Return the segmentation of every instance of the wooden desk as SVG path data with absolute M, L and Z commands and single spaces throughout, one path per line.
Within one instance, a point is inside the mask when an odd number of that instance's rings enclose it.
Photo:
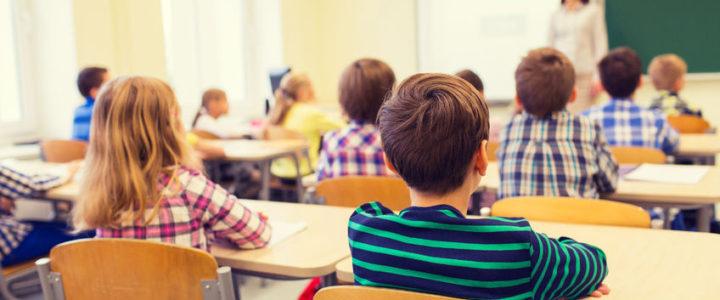
M 716 134 L 681 134 L 680 139 L 678 155 L 683 156 L 698 156 L 702 157 L 709 156 L 715 156 L 716 154 L 720 154 L 720 135 Z
M 239 250 L 213 246 L 212 253 L 218 261 L 219 265 L 225 265 L 242 272 L 261 275 L 267 277 L 306 278 L 328 275 L 335 271 L 335 264 L 350 255 L 347 237 L 347 226 L 348 220 L 354 209 L 350 208 L 303 204 L 282 203 L 263 201 L 243 200 L 243 204 L 252 209 L 266 214 L 269 218 L 292 222 L 302 221 L 307 223 L 307 228 L 295 235 L 268 248 L 253 250 Z
M 211 143 L 224 149 L 225 155 L 224 160 L 230 161 L 249 162 L 254 162 L 259 163 L 262 174 L 262 188 L 260 192 L 260 199 L 269 199 L 270 193 L 270 168 L 272 160 L 284 157 L 289 157 L 295 160 L 298 173 L 298 179 L 301 178 L 300 169 L 300 156 L 304 154 L 308 157 L 308 146 L 306 142 L 301 140 L 218 140 Z M 303 188 L 302 182 L 299 179 L 296 189 L 299 200 L 302 200 Z
M 712 215 L 712 206 L 720 201 L 720 168 L 711 168 L 700 183 L 694 185 L 672 184 L 619 180 L 616 192 L 602 198 L 631 203 L 645 207 L 654 207 L 652 206 L 683 208 L 700 208 L 701 212 L 698 221 L 698 227 L 700 231 L 709 231 L 709 226 Z M 480 187 L 492 192 L 497 192 L 499 185 L 499 174 L 497 162 L 490 162 L 486 175 L 480 183 Z
M 716 299 L 720 293 L 720 287 L 717 283 L 720 276 L 720 255 L 716 252 L 720 247 L 720 235 L 701 233 L 584 225 L 576 225 L 542 222 L 531 222 L 534 229 L 539 232 L 545 233 L 552 237 L 566 236 L 595 245 L 603 249 L 607 255 L 609 267 L 609 273 L 605 283 L 611 288 L 611 294 L 601 299 Z M 353 282 L 352 267 L 349 257 L 337 264 L 337 278 L 343 282 Z

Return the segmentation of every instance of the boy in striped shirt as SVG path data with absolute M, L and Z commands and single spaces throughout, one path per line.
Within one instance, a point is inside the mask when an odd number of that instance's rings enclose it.
M 477 91 L 468 83 L 455 76 L 439 74 L 417 74 L 404 81 L 382 107 L 378 121 L 388 168 L 402 177 L 411 190 L 412 206 L 397 214 L 375 202 L 364 204 L 355 211 L 349 222 L 349 238 L 356 284 L 410 290 L 464 298 L 549 299 L 583 297 L 589 295 L 600 296 L 610 291 L 601 283 L 608 271 L 603 250 L 565 238 L 555 240 L 534 232 L 526 220 L 501 218 L 466 219 L 467 200 L 478 185 L 487 168 L 488 107 Z

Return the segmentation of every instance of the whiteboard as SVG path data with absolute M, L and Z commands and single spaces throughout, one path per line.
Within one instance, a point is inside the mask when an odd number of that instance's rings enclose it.
M 462 69 L 468 68 L 478 73 L 484 82 L 486 99 L 491 102 L 513 100 L 515 95 L 514 71 L 523 56 L 531 49 L 546 46 L 548 41 L 550 18 L 553 12 L 561 6 L 558 0 L 418 0 L 418 64 L 420 72 L 433 72 L 454 73 Z

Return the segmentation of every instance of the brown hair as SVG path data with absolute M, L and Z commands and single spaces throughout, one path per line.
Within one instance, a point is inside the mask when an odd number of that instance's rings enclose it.
M 280 125 L 283 123 L 288 112 L 292 106 L 297 100 L 297 93 L 302 88 L 311 85 L 308 75 L 291 72 L 283 76 L 279 87 L 275 92 L 275 97 L 276 99 L 275 104 L 271 110 L 269 116 L 269 123 L 273 125 Z
M 488 108 L 477 90 L 465 81 L 455 76 L 444 74 L 427 73 L 413 75 L 404 81 L 394 90 L 392 95 L 382 106 L 378 119 L 378 124 L 386 157 L 406 183 L 412 188 L 422 192 L 440 195 L 453 191 L 463 184 L 470 164 L 482 141 L 488 139 L 489 122 L 488 117 Z
M 216 100 L 220 100 L 224 99 L 227 100 L 227 95 L 222 89 L 212 88 L 207 90 L 203 93 L 202 98 L 201 106 L 195 116 L 192 123 L 191 128 L 195 127 L 198 120 L 202 114 L 203 110 L 206 110 L 210 102 Z
M 663 54 L 653 58 L 648 67 L 648 73 L 655 88 L 659 90 L 665 90 L 672 91 L 674 83 L 687 73 L 687 64 L 682 58 L 674 54 Z
M 598 64 L 601 81 L 605 90 L 614 98 L 626 98 L 631 96 L 638 87 L 642 70 L 641 61 L 635 51 L 627 47 L 622 47 L 611 50 Z
M 343 109 L 347 114 L 350 119 L 366 122 L 375 122 L 379 110 L 386 96 L 390 93 L 395 82 L 395 75 L 391 68 L 385 63 L 379 60 L 370 58 L 364 58 L 355 61 L 345 69 L 341 76 L 339 83 L 339 101 Z
M 473 86 L 480 92 L 483 93 L 484 91 L 484 85 L 481 79 L 476 73 L 469 69 L 465 69 L 456 73 L 455 75 L 465 80 Z
M 103 82 L 103 75 L 109 71 L 105 68 L 101 67 L 86 67 L 79 72 L 77 79 L 77 85 L 79 91 L 83 97 L 90 97 L 90 91 L 94 88 L 100 88 Z
M 585 4 L 585 5 L 589 3 L 589 0 L 581 0 L 581 3 Z M 565 4 L 566 0 L 561 0 L 561 4 Z
M 522 60 L 515 71 L 516 91 L 525 111 L 537 117 L 544 117 L 553 112 L 559 111 L 564 109 L 572 93 L 575 82 L 575 74 L 573 66 L 569 59 L 558 50 L 551 48 L 541 48 L 530 51 Z

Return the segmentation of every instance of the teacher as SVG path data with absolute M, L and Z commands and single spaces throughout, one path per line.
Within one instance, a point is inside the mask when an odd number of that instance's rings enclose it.
M 603 11 L 600 6 L 587 0 L 562 0 L 560 8 L 552 14 L 549 35 L 549 46 L 559 50 L 568 56 L 575 68 L 577 93 L 576 101 L 568 105 L 568 109 L 575 114 L 581 112 L 594 105 L 594 100 L 601 88 L 598 80 L 596 64 L 605 56 L 608 50 L 607 34 Z

